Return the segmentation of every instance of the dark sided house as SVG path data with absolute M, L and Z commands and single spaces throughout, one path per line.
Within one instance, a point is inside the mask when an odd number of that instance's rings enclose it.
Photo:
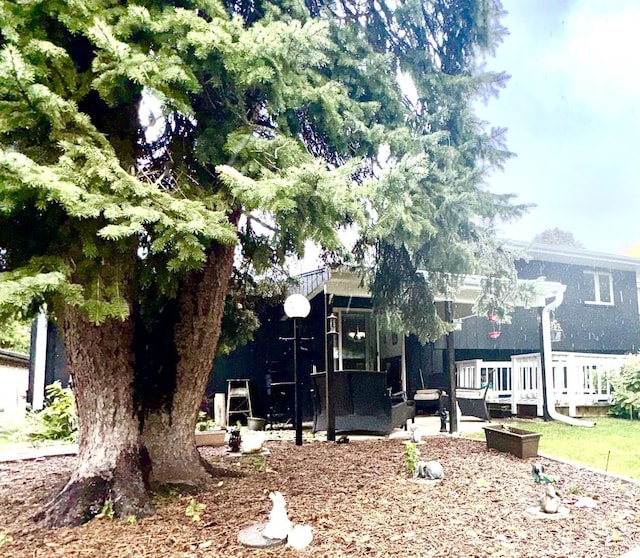
M 516 263 L 519 279 L 545 278 L 546 292 L 533 308 L 516 308 L 510 324 L 495 325 L 484 316 L 472 316 L 473 302 L 478 293 L 479 281 L 470 278 L 453 303 L 453 316 L 461 328 L 454 332 L 454 360 L 510 361 L 512 356 L 540 353 L 542 344 L 540 329 L 541 309 L 558 295 L 560 303 L 549 315 L 562 329 L 562 339 L 553 343 L 553 352 L 617 355 L 637 352 L 640 339 L 640 315 L 638 299 L 640 259 L 557 246 L 517 244 L 524 254 Z M 332 313 L 337 317 L 337 333 L 334 337 L 333 370 L 353 377 L 359 372 L 384 374 L 384 384 L 390 393 L 403 392 L 410 400 L 419 389 L 434 388 L 450 390 L 446 337 L 423 345 L 415 337 L 381 329 L 371 308 L 369 293 L 360 286 L 359 279 L 347 272 L 323 269 L 300 276 L 299 291 L 310 299 L 311 314 L 302 321 L 304 357 L 299 367 L 303 385 L 305 419 L 313 417 L 313 372 L 325 372 L 328 361 L 326 326 L 327 316 Z M 291 336 L 292 326 L 281 308 L 273 308 L 257 333 L 255 341 L 225 358 L 217 358 L 209 387 L 210 393 L 225 392 L 227 378 L 247 378 L 251 380 L 255 414 L 267 416 L 271 408 L 292 412 L 292 343 L 283 339 Z
M 522 279 L 534 279 L 541 277 L 566 286 L 562 302 L 554 312 L 554 317 L 561 326 L 564 334 L 563 339 L 554 343 L 553 351 L 563 351 L 604 354 L 624 354 L 638 352 L 640 340 L 640 312 L 638 298 L 640 287 L 640 259 L 593 252 L 568 247 L 519 244 L 526 256 L 516 261 L 518 277 Z M 512 323 L 503 325 L 499 339 L 489 338 L 487 320 L 483 317 L 464 319 L 462 330 L 456 333 L 456 361 L 477 358 L 494 361 L 509 360 L 510 355 L 537 352 L 540 348 L 537 311 L 517 307 L 512 317 Z M 442 350 L 440 342 L 428 350 Z
M 472 316 L 473 303 L 479 292 L 479 278 L 469 278 L 453 303 L 453 318 L 461 325 L 453 334 L 453 360 L 458 362 L 473 359 L 508 362 L 513 356 L 540 353 L 542 342 L 540 331 L 541 308 L 555 300 L 560 303 L 550 315 L 562 327 L 563 339 L 553 343 L 553 352 L 610 355 L 620 355 L 637 352 L 640 339 L 640 315 L 638 299 L 640 259 L 557 246 L 518 244 L 524 256 L 515 263 L 521 279 L 545 278 L 540 299 L 533 308 L 516 308 L 510 324 L 498 326 L 483 316 Z M 361 285 L 358 277 L 346 271 L 322 269 L 299 276 L 298 291 L 309 299 L 312 311 L 301 323 L 302 349 L 298 369 L 302 384 L 304 420 L 314 419 L 314 406 L 320 404 L 317 382 L 329 363 L 339 376 L 344 405 L 353 405 L 357 395 L 364 397 L 365 413 L 374 412 L 368 407 L 382 404 L 389 415 L 394 403 L 393 394 L 402 393 L 411 400 L 419 389 L 433 388 L 450 390 L 446 337 L 423 345 L 415 337 L 382 328 L 371 308 L 369 293 Z M 248 379 L 250 383 L 253 416 L 262 417 L 277 423 L 293 422 L 293 326 L 280 305 L 264 311 L 254 341 L 226 356 L 216 358 L 206 395 L 227 394 L 228 379 Z M 41 325 L 39 338 L 32 345 L 29 392 L 42 394 L 43 385 L 58 379 L 69 380 L 63 362 L 64 354 L 59 339 L 51 329 Z M 336 335 L 327 336 L 327 317 L 332 314 L 337 318 Z M 440 312 L 444 301 L 436 302 Z

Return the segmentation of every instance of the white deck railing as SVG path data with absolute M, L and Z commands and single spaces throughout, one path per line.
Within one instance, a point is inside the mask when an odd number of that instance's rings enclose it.
M 509 403 L 513 414 L 517 414 L 517 405 L 522 404 L 536 404 L 538 416 L 543 414 L 543 406 L 540 354 L 513 355 L 510 362 L 498 361 L 469 360 L 456 362 L 458 387 L 480 388 L 489 383 L 486 400 L 489 403 Z M 554 401 L 556 406 L 568 407 L 570 416 L 576 416 L 576 407 L 611 403 L 611 386 L 608 379 L 617 374 L 626 357 L 622 355 L 607 355 L 584 353 L 552 352 L 552 370 Z

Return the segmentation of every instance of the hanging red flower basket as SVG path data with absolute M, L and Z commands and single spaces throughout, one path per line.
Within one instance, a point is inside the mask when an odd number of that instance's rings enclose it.
M 493 339 L 497 339 L 500 336 L 501 332 L 499 331 L 490 331 L 488 335 L 489 335 L 489 337 Z
M 492 322 L 496 322 L 497 320 L 497 315 L 493 314 L 489 314 L 488 317 L 488 321 Z

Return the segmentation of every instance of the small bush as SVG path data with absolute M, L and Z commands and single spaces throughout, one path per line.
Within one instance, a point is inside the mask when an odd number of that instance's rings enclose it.
M 196 425 L 196 431 L 201 432 L 213 430 L 218 429 L 217 423 L 212 419 L 203 411 L 199 411 L 198 415 L 198 419 Z
M 52 440 L 65 441 L 71 441 L 75 440 L 78 427 L 74 396 L 70 388 L 62 388 L 61 382 L 57 381 L 45 388 L 45 405 L 42 410 L 28 413 L 29 429 L 28 435 L 31 440 L 38 441 Z
M 610 380 L 613 388 L 614 400 L 609 412 L 614 416 L 633 419 L 640 417 L 640 354 L 629 358 L 621 368 L 619 374 Z
M 420 459 L 420 453 L 415 443 L 407 443 L 405 447 L 405 467 L 408 473 L 412 476 L 414 476 L 416 471 L 418 462 Z

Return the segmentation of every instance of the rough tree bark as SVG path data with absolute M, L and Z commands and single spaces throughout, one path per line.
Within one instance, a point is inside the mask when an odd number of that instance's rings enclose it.
M 138 421 L 133 408 L 133 355 L 131 349 L 132 328 L 130 320 L 108 319 L 100 326 L 90 323 L 77 308 L 66 306 L 59 322 L 65 345 L 68 365 L 72 378 L 79 422 L 79 448 L 77 466 L 67 484 L 37 517 L 52 526 L 66 526 L 82 524 L 98 514 L 106 502 L 110 502 L 115 515 L 121 517 L 149 515 L 153 511 L 146 487 L 145 473 L 148 469 L 148 462 L 138 443 L 139 434 Z
M 207 475 L 195 443 L 195 425 L 211 370 L 221 329 L 221 320 L 233 265 L 234 245 L 217 245 L 209 250 L 204 268 L 189 275 L 181 286 L 179 297 L 178 321 L 174 330 L 174 341 L 178 356 L 175 385 L 171 400 L 171 404 L 153 412 L 144 419 L 142 441 L 149 454 L 152 466 L 150 476 L 151 483 L 167 483 L 196 484 L 204 480 Z

